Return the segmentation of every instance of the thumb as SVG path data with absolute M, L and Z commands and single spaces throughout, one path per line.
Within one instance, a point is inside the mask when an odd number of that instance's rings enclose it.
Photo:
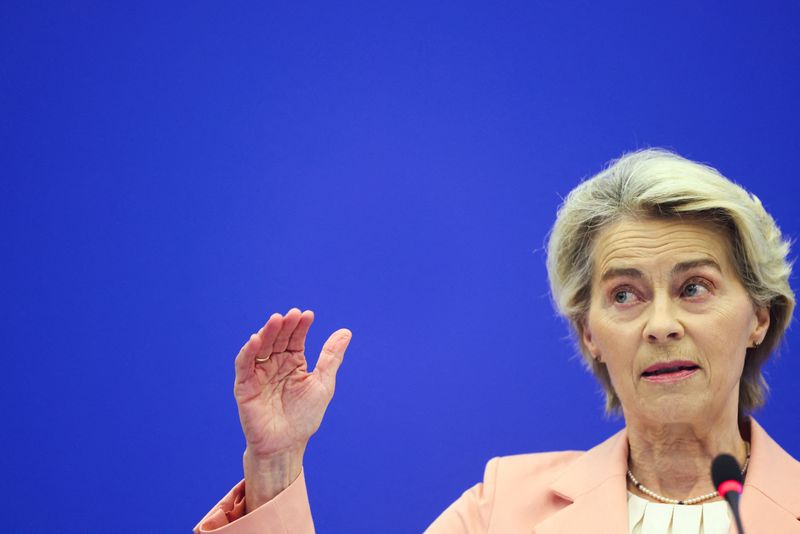
M 335 383 L 336 374 L 343 360 L 344 354 L 352 337 L 352 332 L 347 329 L 339 329 L 330 336 L 323 346 L 322 350 L 314 371 L 329 390 L 333 391 Z

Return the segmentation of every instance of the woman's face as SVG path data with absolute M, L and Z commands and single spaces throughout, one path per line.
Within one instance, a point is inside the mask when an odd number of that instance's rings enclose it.
M 739 384 L 747 348 L 762 341 L 769 325 L 769 314 L 766 308 L 756 308 L 739 279 L 734 266 L 726 234 L 710 225 L 673 220 L 624 219 L 600 232 L 595 242 L 591 305 L 583 329 L 582 340 L 591 355 L 605 363 L 627 421 L 632 417 L 660 423 L 701 421 L 738 413 Z

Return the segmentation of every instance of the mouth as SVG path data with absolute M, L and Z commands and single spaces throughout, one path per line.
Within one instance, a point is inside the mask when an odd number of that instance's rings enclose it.
M 683 380 L 694 374 L 701 367 L 690 361 L 672 361 L 668 362 L 664 362 L 652 365 L 644 370 L 641 375 L 643 379 L 653 382 L 671 382 Z

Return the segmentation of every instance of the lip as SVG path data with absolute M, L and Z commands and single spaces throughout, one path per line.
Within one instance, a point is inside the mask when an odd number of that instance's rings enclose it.
M 688 370 L 682 370 L 675 372 L 660 375 L 646 376 L 642 377 L 644 380 L 655 383 L 665 383 L 678 382 L 687 379 L 698 371 L 699 368 Z
M 643 380 L 656 383 L 661 383 L 678 382 L 687 379 L 697 372 L 700 368 L 695 362 L 684 360 L 672 360 L 674 361 L 662 362 L 651 365 L 643 371 L 641 376 Z
M 654 364 L 643 370 L 643 374 L 645 373 L 649 373 L 658 371 L 662 369 L 678 367 L 699 367 L 696 363 L 691 361 L 685 360 L 672 360 L 674 361 L 661 362 Z

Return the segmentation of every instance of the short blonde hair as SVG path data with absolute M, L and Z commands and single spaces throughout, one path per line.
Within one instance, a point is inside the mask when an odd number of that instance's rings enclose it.
M 559 313 L 569 320 L 587 367 L 599 381 L 605 392 L 607 413 L 619 411 L 620 401 L 612 386 L 605 364 L 596 362 L 589 354 L 581 339 L 583 324 L 590 306 L 593 265 L 592 257 L 595 238 L 599 231 L 624 217 L 681 218 L 712 223 L 726 231 L 730 237 L 732 255 L 739 277 L 756 306 L 769 308 L 770 324 L 766 337 L 758 347 L 748 349 L 740 383 L 739 412 L 743 415 L 764 404 L 768 387 L 761 371 L 762 365 L 779 345 L 790 322 L 795 303 L 794 294 L 789 284 L 791 264 L 788 260 L 789 243 L 782 235 L 774 220 L 764 209 L 759 199 L 725 177 L 713 168 L 684 158 L 667 150 L 651 148 L 629 153 L 612 162 L 602 171 L 573 189 L 561 204 L 547 244 L 547 267 L 552 297 Z

